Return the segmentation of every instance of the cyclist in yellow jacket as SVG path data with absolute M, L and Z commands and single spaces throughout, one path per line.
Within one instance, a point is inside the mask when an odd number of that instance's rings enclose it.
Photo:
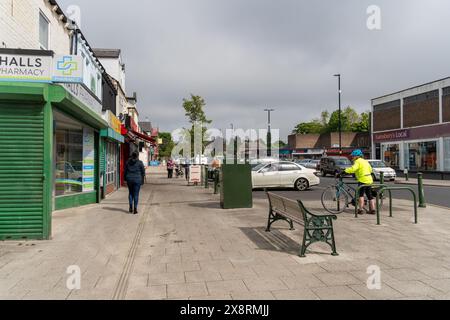
M 359 200 L 359 207 L 358 214 L 363 214 L 365 206 L 365 200 L 364 195 L 366 195 L 369 201 L 369 205 L 370 209 L 369 214 L 375 214 L 375 199 L 372 190 L 372 186 L 374 182 L 372 176 L 373 171 L 372 167 L 368 161 L 364 159 L 364 156 L 362 151 L 358 149 L 353 151 L 351 155 L 354 163 L 352 167 L 345 170 L 345 173 L 350 174 L 354 174 L 360 186 L 364 186 L 360 189 Z

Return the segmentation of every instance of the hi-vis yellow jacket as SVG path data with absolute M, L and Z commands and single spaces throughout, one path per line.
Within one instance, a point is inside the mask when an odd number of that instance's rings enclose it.
M 355 174 L 357 181 L 363 184 L 368 185 L 372 185 L 373 183 L 372 173 L 373 171 L 372 167 L 368 161 L 362 158 L 358 158 L 354 163 L 352 167 L 345 170 L 346 174 Z

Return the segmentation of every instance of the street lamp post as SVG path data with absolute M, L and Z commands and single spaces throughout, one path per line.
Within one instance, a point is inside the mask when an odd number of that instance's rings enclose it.
M 338 118 L 339 126 L 339 152 L 341 156 L 342 154 L 342 127 L 341 108 L 341 92 L 342 94 L 341 87 L 341 74 L 336 74 L 333 76 L 338 77 L 338 88 L 339 98 L 338 96 L 339 104 L 339 120 Z
M 275 109 L 266 109 L 263 111 L 268 112 L 268 128 L 267 141 L 268 157 L 271 157 L 272 155 L 272 147 L 271 124 L 271 112 L 275 111 Z

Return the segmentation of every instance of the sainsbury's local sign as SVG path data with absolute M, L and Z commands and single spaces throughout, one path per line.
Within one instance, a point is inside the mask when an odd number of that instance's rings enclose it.
M 83 82 L 83 63 L 81 57 L 72 55 L 54 55 L 50 54 L 44 55 L 37 55 L 22 53 L 12 50 L 4 51 L 0 49 L 0 81 L 21 81 L 32 82 L 79 83 Z

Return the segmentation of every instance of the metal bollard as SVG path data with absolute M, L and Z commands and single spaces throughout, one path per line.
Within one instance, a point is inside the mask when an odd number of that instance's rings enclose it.
M 385 181 L 384 176 L 384 172 L 381 172 L 380 175 L 380 184 L 383 185 L 384 185 Z
M 418 178 L 418 185 L 419 203 L 419 207 L 422 208 L 426 208 L 425 196 L 423 184 L 423 173 L 419 173 L 417 174 Z
M 406 182 L 407 181 L 409 181 L 409 174 L 408 169 L 405 169 L 404 172 Z

